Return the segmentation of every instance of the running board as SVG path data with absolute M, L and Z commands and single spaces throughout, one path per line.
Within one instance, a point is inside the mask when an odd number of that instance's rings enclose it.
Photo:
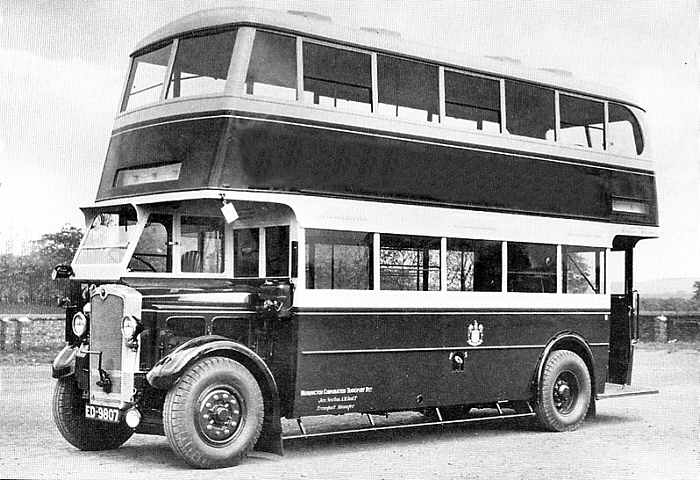
M 612 398 L 631 396 L 659 394 L 659 390 L 650 388 L 631 386 L 633 385 L 625 385 L 606 383 L 604 393 L 595 395 L 597 400 L 602 400 Z
M 445 420 L 439 407 L 434 409 L 438 421 L 417 422 L 413 423 L 386 425 L 376 425 L 376 424 L 371 414 L 363 414 L 368 420 L 369 426 L 358 428 L 354 428 L 323 432 L 308 433 L 303 423 L 301 418 L 296 418 L 300 433 L 296 434 L 284 435 L 282 440 L 338 435 L 370 431 L 375 431 L 443 425 L 478 422 L 500 419 L 507 419 L 528 417 L 532 417 L 536 415 L 529 403 L 527 405 L 529 412 L 508 414 L 503 412 L 501 406 L 497 403 L 494 408 L 500 413 L 496 415 L 449 420 Z

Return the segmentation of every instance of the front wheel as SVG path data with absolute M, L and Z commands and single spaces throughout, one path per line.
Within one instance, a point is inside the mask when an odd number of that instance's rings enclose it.
M 209 357 L 199 361 L 189 368 L 167 394 L 163 410 L 163 423 L 166 436 L 172 449 L 191 466 L 202 468 L 215 468 L 237 465 L 254 446 L 261 432 L 264 413 L 263 399 L 259 385 L 251 373 L 240 363 L 226 357 Z
M 537 416 L 540 423 L 545 429 L 552 431 L 571 431 L 579 427 L 585 419 L 591 397 L 591 379 L 587 368 L 581 357 L 569 350 L 556 350 L 547 358 L 538 387 L 537 396 Z
M 58 430 L 67 441 L 81 450 L 90 451 L 106 450 L 118 448 L 132 436 L 133 430 L 123 422 L 115 424 L 85 419 L 85 401 L 72 376 L 58 379 L 54 392 L 53 401 L 53 417 Z

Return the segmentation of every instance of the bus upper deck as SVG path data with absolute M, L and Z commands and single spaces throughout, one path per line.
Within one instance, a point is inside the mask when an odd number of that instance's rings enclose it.
M 502 61 L 487 59 L 462 60 L 458 56 L 414 46 L 387 34 L 339 29 L 328 21 L 293 13 L 283 14 L 254 9 L 228 9 L 201 12 L 170 25 L 145 40 L 135 51 L 98 194 L 98 200 L 156 192 L 207 188 L 275 190 L 344 197 L 389 198 L 395 201 L 654 226 L 658 224 L 654 175 L 644 128 L 643 111 L 628 97 L 616 91 L 541 70 L 528 71 Z

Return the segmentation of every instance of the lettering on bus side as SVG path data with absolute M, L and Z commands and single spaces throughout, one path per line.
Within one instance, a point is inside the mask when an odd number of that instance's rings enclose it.
M 315 410 L 320 413 L 343 413 L 355 410 L 359 396 L 373 393 L 373 386 L 363 386 L 361 387 L 325 388 L 313 390 L 300 390 L 300 397 L 316 397 L 316 405 Z

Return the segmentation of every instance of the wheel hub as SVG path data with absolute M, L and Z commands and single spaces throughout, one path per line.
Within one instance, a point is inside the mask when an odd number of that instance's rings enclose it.
M 578 393 L 578 379 L 570 372 L 564 372 L 558 376 L 553 387 L 553 399 L 555 408 L 562 414 L 567 414 L 572 411 L 577 399 Z
M 197 418 L 199 429 L 205 439 L 214 444 L 220 444 L 228 442 L 236 433 L 239 429 L 242 417 L 242 409 L 241 404 L 237 397 L 233 392 L 226 388 L 215 388 L 202 397 L 199 406 L 198 416 Z

